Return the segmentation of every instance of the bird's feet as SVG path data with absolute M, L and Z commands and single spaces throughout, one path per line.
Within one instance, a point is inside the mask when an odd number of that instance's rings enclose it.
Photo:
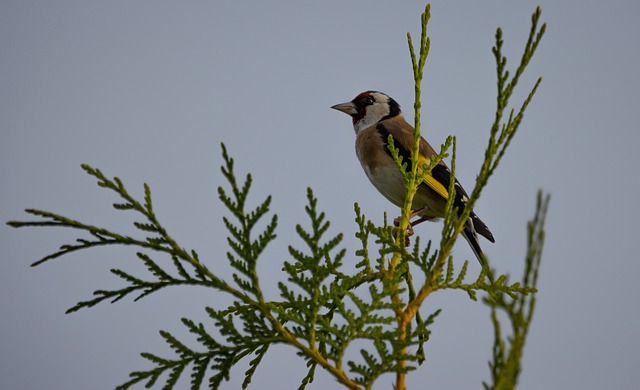
M 413 224 L 409 223 L 406 230 L 405 239 L 405 247 L 408 247 L 410 244 L 410 238 L 413 234 L 414 236 Z M 393 222 L 394 226 L 393 231 L 393 235 L 396 236 L 398 232 L 399 220 L 399 218 L 395 218 Z

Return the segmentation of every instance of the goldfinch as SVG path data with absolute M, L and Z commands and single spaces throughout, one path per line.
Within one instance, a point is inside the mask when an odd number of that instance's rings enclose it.
M 402 207 L 406 196 L 405 183 L 387 145 L 389 134 L 393 137 L 394 144 L 407 164 L 407 169 L 411 169 L 411 153 L 413 149 L 413 136 L 414 128 L 406 121 L 398 103 L 386 94 L 375 91 L 366 91 L 357 96 L 351 101 L 330 107 L 350 115 L 356 135 L 356 154 L 369 180 L 383 196 L 398 207 Z M 419 216 L 420 218 L 411 222 L 410 227 L 425 221 L 444 217 L 446 204 L 449 195 L 450 169 L 441 160 L 419 186 L 413 201 L 411 218 Z M 484 256 L 478 241 L 478 233 L 491 242 L 496 242 L 488 227 L 472 211 L 462 233 L 479 261 L 484 266 Z M 454 186 L 455 190 L 454 204 L 461 213 L 468 199 L 468 195 L 456 178 Z M 422 165 L 437 154 L 425 139 L 421 137 L 419 154 Z

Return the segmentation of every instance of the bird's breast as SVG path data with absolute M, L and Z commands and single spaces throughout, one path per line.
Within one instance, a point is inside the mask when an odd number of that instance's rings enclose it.
M 403 205 L 406 195 L 406 191 L 403 178 L 393 159 L 384 149 L 384 145 L 378 132 L 372 127 L 359 132 L 356 138 L 356 154 L 367 176 L 376 189 L 386 198 L 399 207 Z

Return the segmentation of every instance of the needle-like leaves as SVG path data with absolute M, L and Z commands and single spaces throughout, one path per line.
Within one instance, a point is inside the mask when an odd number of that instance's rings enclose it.
M 117 245 L 132 247 L 146 271 L 142 276 L 120 268 L 110 270 L 124 285 L 120 288 L 95 290 L 91 299 L 79 302 L 67 311 L 72 312 L 108 301 L 113 303 L 132 295 L 136 301 L 164 288 L 186 285 L 206 287 L 229 297 L 232 302 L 222 310 L 207 306 L 208 320 L 202 324 L 183 317 L 182 323 L 196 343 L 187 343 L 169 332 L 160 331 L 160 336 L 173 352 L 173 357 L 163 357 L 150 353 L 140 354 L 152 367 L 131 373 L 129 380 L 116 388 L 125 390 L 136 384 L 174 388 L 187 374 L 191 390 L 206 386 L 214 390 L 231 377 L 232 369 L 243 358 L 249 361 L 241 387 L 248 388 L 272 344 L 288 344 L 308 365 L 298 388 L 303 389 L 313 382 L 319 368 L 334 377 L 337 382 L 349 389 L 370 389 L 383 374 L 396 374 L 395 389 L 404 390 L 404 377 L 426 361 L 425 347 L 431 335 L 430 327 L 442 310 L 436 310 L 423 317 L 422 306 L 428 295 L 439 290 L 463 291 L 474 301 L 483 293 L 491 311 L 495 340 L 490 368 L 492 384 L 484 384 L 486 389 L 514 389 L 521 369 L 522 352 L 533 316 L 538 272 L 544 240 L 544 224 L 549 198 L 539 195 L 535 218 L 529 223 L 525 273 L 521 281 L 509 284 L 506 275 L 501 275 L 493 282 L 490 267 L 483 267 L 476 279 L 467 280 L 472 269 L 466 260 L 458 271 L 451 250 L 470 212 L 504 155 L 540 82 L 536 83 L 518 110 L 512 109 L 506 114 L 511 97 L 545 30 L 545 24 L 538 28 L 540 9 L 533 14 L 531 30 L 520 62 L 512 77 L 506 69 L 507 60 L 502 51 L 502 31 L 498 29 L 493 52 L 496 60 L 498 93 L 495 120 L 490 129 L 485 158 L 472 193 L 464 210 L 456 210 L 450 195 L 439 243 L 427 240 L 423 249 L 418 237 L 411 248 L 405 246 L 413 196 L 417 188 L 440 160 L 451 157 L 450 194 L 454 193 L 456 138 L 448 137 L 436 159 L 422 164 L 415 164 L 420 136 L 421 82 L 431 41 L 426 33 L 431 8 L 427 6 L 421 18 L 422 30 L 418 54 L 408 36 L 415 83 L 415 152 L 410 161 L 403 161 L 390 138 L 389 148 L 405 180 L 408 196 L 396 226 L 373 224 L 355 204 L 356 236 L 361 245 L 353 254 L 343 246 L 343 233 L 335 233 L 312 190 L 307 190 L 307 223 L 294 227 L 299 240 L 288 246 L 289 258 L 282 262 L 282 281 L 267 281 L 278 285 L 280 297 L 272 302 L 265 297 L 257 265 L 269 244 L 277 238 L 278 216 L 271 213 L 271 196 L 251 207 L 252 176 L 248 174 L 240 181 L 234 169 L 234 162 L 223 143 L 221 172 L 227 184 L 218 188 L 218 197 L 228 211 L 221 219 L 227 234 L 226 259 L 232 270 L 231 282 L 212 270 L 221 263 L 216 259 L 201 260 L 197 252 L 180 246 L 160 222 L 152 201 L 151 189 L 144 183 L 142 200 L 133 197 L 119 178 L 108 178 L 100 170 L 87 165 L 81 166 L 100 186 L 114 193 L 120 199 L 112 205 L 118 211 L 135 214 L 135 234 L 125 234 L 42 210 L 26 209 L 37 221 L 9 221 L 12 227 L 62 227 L 79 230 L 81 237 L 37 261 L 35 266 L 84 249 Z M 512 331 L 510 336 L 505 336 L 498 312 L 504 312 Z M 355 274 L 344 264 L 355 265 Z

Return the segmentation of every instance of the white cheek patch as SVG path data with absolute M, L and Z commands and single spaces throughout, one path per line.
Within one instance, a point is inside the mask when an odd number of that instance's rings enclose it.
M 378 93 L 374 93 L 371 95 L 375 98 L 375 103 L 371 105 L 366 107 L 366 113 L 364 117 L 354 124 L 354 128 L 357 134 L 361 130 L 368 128 L 376 124 L 381 120 L 390 114 L 389 100 L 388 96 Z
M 371 126 L 373 124 L 369 124 L 368 118 L 364 117 L 366 118 L 363 118 L 354 124 L 354 129 L 356 133 L 356 134 L 360 131 L 365 129 Z

